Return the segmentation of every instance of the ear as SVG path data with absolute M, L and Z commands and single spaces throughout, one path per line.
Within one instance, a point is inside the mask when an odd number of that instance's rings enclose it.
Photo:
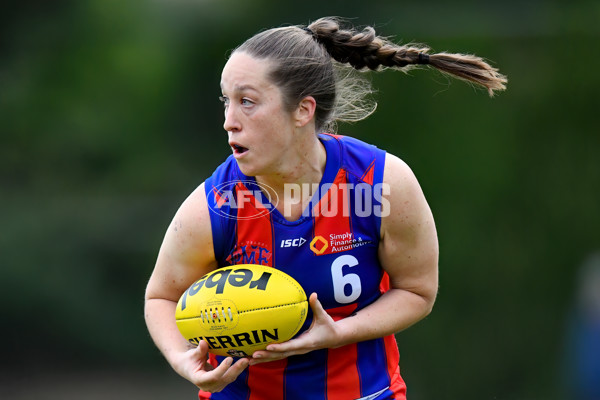
M 302 127 L 306 125 L 313 120 L 316 108 L 316 100 L 311 96 L 307 96 L 301 100 L 298 106 L 294 112 L 294 116 L 295 122 L 297 127 Z

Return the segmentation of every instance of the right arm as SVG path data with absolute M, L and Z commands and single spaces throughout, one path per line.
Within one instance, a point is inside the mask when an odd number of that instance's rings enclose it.
M 145 297 L 145 319 L 150 334 L 158 348 L 175 371 L 204 391 L 217 392 L 233 381 L 248 366 L 248 360 L 241 359 L 232 365 L 233 359 L 229 357 L 214 369 L 208 362 L 208 345 L 203 340 L 196 348 L 187 342 L 179 332 L 175 322 L 175 311 L 179 298 L 188 287 L 198 279 L 216 268 L 209 211 L 203 183 L 182 203 L 166 233 L 157 258 L 156 264 L 147 286 Z

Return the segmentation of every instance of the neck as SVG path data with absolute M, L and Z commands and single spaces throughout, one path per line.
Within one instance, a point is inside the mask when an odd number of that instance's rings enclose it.
M 261 183 L 268 185 L 278 192 L 283 192 L 285 184 L 317 184 L 320 182 L 324 172 L 326 163 L 326 152 L 324 147 L 316 135 L 312 134 L 306 143 L 300 143 L 285 153 L 277 171 L 266 175 L 257 175 L 256 180 Z
M 315 134 L 307 134 L 304 143 L 299 141 L 298 145 L 284 153 L 280 167 L 277 172 L 266 175 L 255 176 L 257 182 L 264 184 L 274 191 L 279 201 L 276 207 L 287 220 L 295 220 L 299 218 L 303 210 L 310 200 L 324 173 L 327 155 L 323 145 Z

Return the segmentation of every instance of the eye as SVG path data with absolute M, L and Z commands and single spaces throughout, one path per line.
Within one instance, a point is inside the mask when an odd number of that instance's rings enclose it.
M 219 96 L 219 100 L 222 102 L 224 107 L 227 107 L 229 104 L 229 98 L 228 98 L 225 96 Z
M 242 98 L 240 102 L 242 106 L 250 106 L 254 105 L 254 102 L 246 98 Z

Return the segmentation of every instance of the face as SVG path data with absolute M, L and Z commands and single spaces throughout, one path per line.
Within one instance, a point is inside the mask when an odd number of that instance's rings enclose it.
M 225 109 L 225 118 L 224 129 L 228 132 L 229 144 L 241 170 L 246 175 L 251 176 L 275 174 L 285 168 L 286 158 L 286 150 L 293 147 L 294 122 L 291 113 L 284 109 L 282 101 L 281 91 L 266 78 L 270 65 L 268 61 L 256 59 L 244 53 L 234 53 L 223 68 L 221 80 L 222 99 Z

